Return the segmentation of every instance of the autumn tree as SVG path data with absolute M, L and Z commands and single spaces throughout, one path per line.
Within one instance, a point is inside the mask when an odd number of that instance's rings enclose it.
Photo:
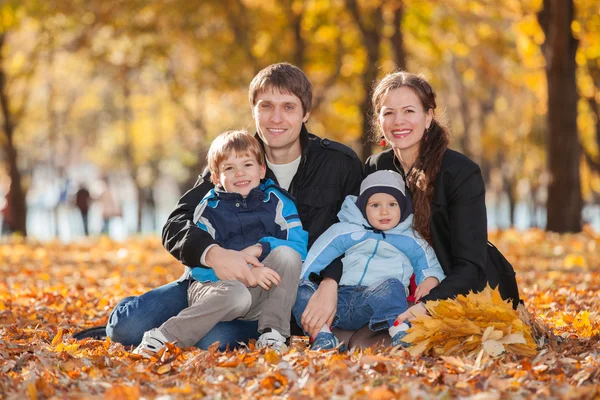
M 583 205 L 580 180 L 580 169 L 581 146 L 578 138 L 577 117 L 578 98 L 576 80 L 576 71 L 577 65 L 575 60 L 578 42 L 573 36 L 571 29 L 575 8 L 572 0 L 544 0 L 544 6 L 538 15 L 540 24 L 544 31 L 546 38 L 542 46 L 546 64 L 548 95 L 548 110 L 547 114 L 548 130 L 548 167 L 550 174 L 547 205 L 547 230 L 559 232 L 576 232 L 581 230 L 581 213 Z
M 4 162 L 10 178 L 10 184 L 7 199 L 8 218 L 12 219 L 12 230 L 26 236 L 26 209 L 25 196 L 26 192 L 22 180 L 22 174 L 20 170 L 19 154 L 16 137 L 19 124 L 22 120 L 26 111 L 31 90 L 30 83 L 35 71 L 39 50 L 36 46 L 30 48 L 29 61 L 21 63 L 14 76 L 9 76 L 9 39 L 12 31 L 17 29 L 24 12 L 22 3 L 16 1 L 8 1 L 0 5 L 0 114 L 2 118 L 2 147 L 4 154 Z M 21 90 L 15 89 L 15 84 L 18 79 L 22 85 Z

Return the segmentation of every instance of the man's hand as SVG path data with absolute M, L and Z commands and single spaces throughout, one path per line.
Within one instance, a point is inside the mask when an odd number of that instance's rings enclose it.
M 303 314 L 301 320 L 302 328 L 313 338 L 317 335 L 321 328 L 325 325 L 331 326 L 337 310 L 337 290 L 338 286 L 336 281 L 330 278 L 325 278 L 320 284 L 315 294 L 311 297 Z
M 423 315 L 428 313 L 427 310 L 423 304 L 424 303 L 419 303 L 410 307 L 404 312 L 397 317 L 396 319 L 399 323 L 403 323 L 406 319 L 410 321 L 418 316 Z
M 256 244 L 248 247 L 242 250 L 241 251 L 241 252 L 256 258 L 258 259 L 262 253 L 262 245 L 259 243 Z
M 418 302 L 422 297 L 427 295 L 428 293 L 429 295 L 430 290 L 437 286 L 439 283 L 438 279 L 434 277 L 428 277 L 422 281 L 417 287 L 415 293 L 415 302 Z
M 280 282 L 280 278 L 279 274 L 275 271 L 267 267 L 254 267 L 249 270 L 251 271 L 257 282 L 260 287 L 268 291 L 271 287 L 273 285 L 277 286 Z
M 206 265 L 213 269 L 217 277 L 221 280 L 238 280 L 248 287 L 254 287 L 258 285 L 255 277 L 250 271 L 248 264 L 258 267 L 263 267 L 264 265 L 258 261 L 256 257 L 237 251 L 224 249 L 219 246 L 213 246 L 208 251 L 205 257 Z

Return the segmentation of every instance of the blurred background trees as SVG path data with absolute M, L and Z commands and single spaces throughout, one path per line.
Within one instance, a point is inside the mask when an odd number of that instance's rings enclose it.
M 212 138 L 225 129 L 254 128 L 247 96 L 247 85 L 258 70 L 274 62 L 287 61 L 302 67 L 314 84 L 315 100 L 308 128 L 316 134 L 349 144 L 363 159 L 377 149 L 371 139 L 369 96 L 375 79 L 398 68 L 424 73 L 437 89 L 439 109 L 453 133 L 452 146 L 481 164 L 487 184 L 490 227 L 539 226 L 558 232 L 581 230 L 582 222 L 600 223 L 600 5 L 594 0 L 514 0 L 498 1 L 440 0 L 318 0 L 131 1 L 101 0 L 3 0 L 0 4 L 0 132 L 1 153 L 0 190 L 5 194 L 3 220 L 6 229 L 24 234 L 45 225 L 48 236 L 65 235 L 65 224 L 74 222 L 72 195 L 85 184 L 98 205 L 107 189 L 112 189 L 114 199 L 121 208 L 121 234 L 159 230 L 168 212 L 182 192 L 190 188 L 204 166 L 205 152 Z M 96 214 L 96 232 L 113 217 L 102 218 L 99 205 Z

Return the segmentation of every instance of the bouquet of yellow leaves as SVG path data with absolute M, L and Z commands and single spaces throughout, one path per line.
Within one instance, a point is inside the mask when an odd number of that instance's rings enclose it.
M 519 317 L 509 301 L 503 301 L 497 288 L 492 290 L 488 285 L 482 292 L 458 296 L 454 299 L 427 302 L 425 306 L 430 315 L 422 315 L 411 321 L 412 325 L 403 341 L 413 344 L 407 349 L 413 356 L 425 353 L 431 350 L 438 355 L 473 355 L 478 353 L 482 350 L 494 358 L 505 352 L 523 355 L 532 356 L 536 354 L 536 344 L 532 337 L 530 329 Z

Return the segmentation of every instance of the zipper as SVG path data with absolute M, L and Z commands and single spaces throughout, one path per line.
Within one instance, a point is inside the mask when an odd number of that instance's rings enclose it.
M 381 240 L 382 239 L 377 239 L 377 242 L 375 247 L 372 253 L 368 259 L 366 263 L 365 268 L 361 277 L 357 285 L 357 286 L 361 285 L 364 278 L 366 274 L 370 263 L 373 258 L 377 252 L 379 244 Z

